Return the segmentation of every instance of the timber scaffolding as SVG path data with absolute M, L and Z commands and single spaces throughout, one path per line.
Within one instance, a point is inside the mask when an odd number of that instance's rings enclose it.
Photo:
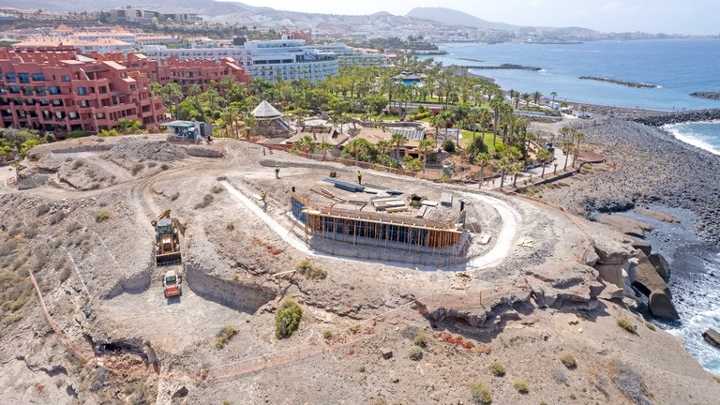
M 321 240 L 369 246 L 373 248 L 361 255 L 367 258 L 381 258 L 416 262 L 426 264 L 455 264 L 464 261 L 470 244 L 470 235 L 453 221 L 442 221 L 331 207 L 315 207 L 310 204 L 308 198 L 294 193 L 290 198 L 293 218 L 303 224 L 306 240 L 315 247 L 322 248 L 317 242 Z M 343 254 L 356 256 L 363 252 L 356 250 L 342 249 L 335 247 L 334 251 L 343 250 Z M 411 254 L 403 260 L 397 251 L 404 251 Z

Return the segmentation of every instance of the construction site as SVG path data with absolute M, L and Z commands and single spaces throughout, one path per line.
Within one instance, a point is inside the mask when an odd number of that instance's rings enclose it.
M 256 404 L 337 403 L 478 403 L 485 389 L 495 403 L 712 403 L 720 394 L 720 386 L 682 349 L 679 340 L 661 330 L 651 330 L 640 314 L 630 311 L 621 287 L 601 279 L 599 270 L 622 269 L 637 254 L 627 237 L 611 228 L 522 197 L 481 191 L 458 184 L 441 184 L 383 172 L 308 159 L 239 140 L 176 142 L 163 134 L 73 139 L 35 147 L 17 167 L 0 167 L 0 328 L 0 403 Z M 291 306 L 299 311 L 289 335 L 279 315 Z M 631 334 L 616 325 L 621 319 L 640 326 Z M 700 392 L 690 389 L 700 383 L 709 388 Z M 502 378 L 493 372 L 502 363 Z

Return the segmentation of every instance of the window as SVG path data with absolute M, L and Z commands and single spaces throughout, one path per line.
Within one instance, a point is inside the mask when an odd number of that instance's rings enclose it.
M 28 73 L 18 73 L 18 78 L 20 83 L 29 83 L 30 81 L 30 77 Z
M 62 77 L 62 81 L 65 82 L 70 82 L 71 80 L 70 76 L 68 75 L 63 75 Z
M 32 80 L 35 81 L 45 81 L 44 73 L 40 72 L 41 73 L 33 73 L 32 76 Z
M 61 93 L 61 91 L 59 87 L 55 86 L 52 86 L 48 88 L 48 92 L 52 95 L 57 95 Z
M 77 95 L 82 96 L 86 95 L 88 93 L 87 91 L 87 87 L 78 87 L 76 90 Z
M 10 83 L 15 83 L 16 81 L 16 74 L 13 72 L 8 72 L 5 77 L 6 77 L 6 81 L 7 81 Z

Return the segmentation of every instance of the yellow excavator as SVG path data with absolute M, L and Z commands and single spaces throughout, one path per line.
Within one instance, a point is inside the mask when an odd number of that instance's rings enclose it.
M 186 226 L 175 218 L 171 218 L 171 210 L 167 210 L 162 213 L 158 219 L 151 222 L 156 234 L 155 249 L 156 265 L 161 266 L 177 264 L 181 264 L 182 260 L 180 248 L 180 235 L 184 235 Z

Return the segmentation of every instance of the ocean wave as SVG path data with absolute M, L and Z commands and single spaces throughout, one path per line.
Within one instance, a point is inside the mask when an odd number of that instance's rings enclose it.
M 663 128 L 672 134 L 678 140 L 720 156 L 720 148 L 702 139 L 702 136 L 683 126 L 683 124 L 672 124 L 663 126 Z M 714 123 L 718 124 L 719 130 L 720 133 L 720 122 L 714 121 L 705 123 Z
M 668 332 L 683 339 L 686 348 L 699 362 L 704 368 L 714 373 L 720 373 L 720 357 L 716 348 L 705 341 L 702 335 L 708 328 L 714 328 L 720 331 L 720 309 L 707 310 L 696 314 L 689 319 L 683 321 L 683 327 L 678 329 L 670 329 Z

